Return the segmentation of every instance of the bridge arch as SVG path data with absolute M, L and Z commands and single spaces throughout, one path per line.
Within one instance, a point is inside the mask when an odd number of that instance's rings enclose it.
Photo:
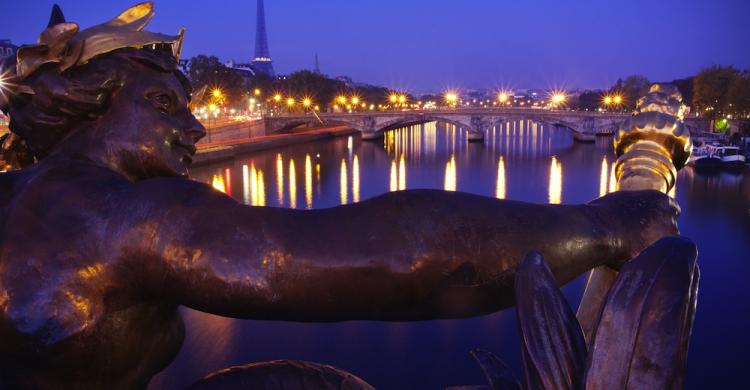
M 460 129 L 464 129 L 467 131 L 473 131 L 471 124 L 461 120 L 437 115 L 407 115 L 405 116 L 389 120 L 379 123 L 374 131 L 375 134 L 381 134 L 389 130 L 415 125 L 433 122 L 441 122 L 453 125 Z

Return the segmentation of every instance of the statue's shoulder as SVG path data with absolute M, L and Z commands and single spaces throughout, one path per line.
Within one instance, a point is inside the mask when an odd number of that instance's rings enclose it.
M 99 209 L 113 193 L 121 192 L 129 183 L 126 179 L 109 170 L 89 164 L 70 162 L 63 164 L 36 164 L 30 167 L 0 175 L 0 208 L 4 217 L 12 219 L 22 216 L 27 219 L 30 214 L 36 215 L 36 219 L 43 219 L 64 214 L 81 212 L 86 209 L 93 210 Z

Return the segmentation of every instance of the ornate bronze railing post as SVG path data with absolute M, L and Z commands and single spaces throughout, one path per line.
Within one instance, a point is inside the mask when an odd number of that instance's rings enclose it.
M 618 190 L 625 191 L 646 190 L 650 189 L 668 193 L 675 185 L 677 173 L 685 164 L 691 153 L 692 145 L 689 131 L 683 122 L 686 109 L 682 102 L 682 96 L 674 85 L 654 84 L 647 95 L 639 99 L 636 113 L 621 124 L 615 136 L 614 147 L 618 159 L 615 166 Z M 605 297 L 617 275 L 616 271 L 603 265 L 591 272 L 577 315 L 587 340 L 590 341 L 592 329 L 600 312 Z

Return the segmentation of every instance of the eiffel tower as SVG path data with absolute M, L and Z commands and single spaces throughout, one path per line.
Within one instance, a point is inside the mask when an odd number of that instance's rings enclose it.
M 256 40 L 255 43 L 255 56 L 251 63 L 252 68 L 257 72 L 263 73 L 274 78 L 275 75 L 268 45 L 265 19 L 264 0 L 257 0 Z

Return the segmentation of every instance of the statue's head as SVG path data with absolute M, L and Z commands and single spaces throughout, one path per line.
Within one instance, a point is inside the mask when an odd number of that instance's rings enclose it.
M 59 9 L 54 10 L 50 26 L 41 36 L 38 45 L 21 47 L 16 60 L 2 67 L 13 71 L 5 84 L 4 98 L 0 96 L 0 108 L 9 113 L 12 136 L 3 146 L 13 151 L 15 162 L 22 166 L 58 153 L 72 154 L 102 162 L 133 179 L 161 176 L 187 175 L 187 169 L 195 152 L 195 144 L 206 132 L 189 110 L 191 87 L 177 67 L 182 33 L 174 37 L 142 31 L 153 15 L 151 3 L 144 3 L 131 8 L 110 22 L 79 32 L 76 24 L 63 22 Z

